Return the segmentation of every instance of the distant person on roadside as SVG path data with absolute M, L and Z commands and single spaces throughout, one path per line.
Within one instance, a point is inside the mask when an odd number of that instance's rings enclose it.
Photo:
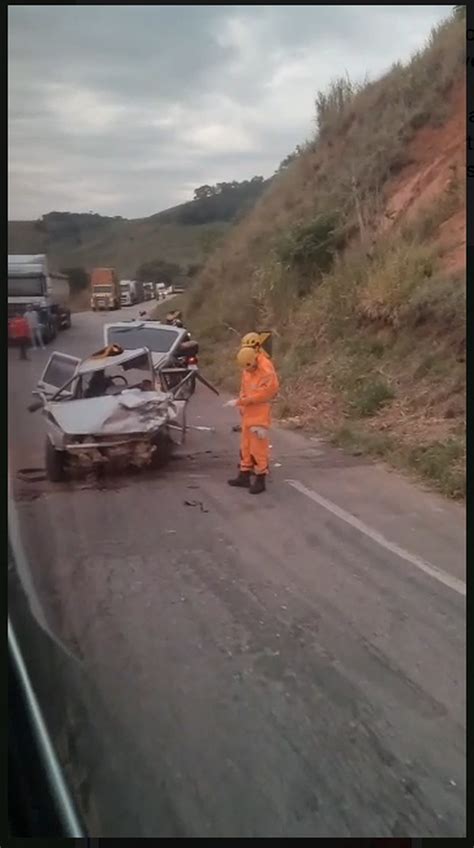
M 33 349 L 42 348 L 40 349 L 45 349 L 43 338 L 43 329 L 39 319 L 38 313 L 30 303 L 26 308 L 25 317 L 29 326 L 31 342 Z
M 29 324 L 25 316 L 26 315 L 15 315 L 9 322 L 9 335 L 13 340 L 17 342 L 19 347 L 21 360 L 28 360 L 28 348 L 30 344 L 30 331 Z

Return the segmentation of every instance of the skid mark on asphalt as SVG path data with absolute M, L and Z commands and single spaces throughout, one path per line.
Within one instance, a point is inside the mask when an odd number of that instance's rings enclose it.
M 286 481 L 291 487 L 305 496 L 384 548 L 459 594 L 465 597 L 466 593 L 466 584 L 462 581 L 424 560 L 414 555 L 387 539 L 381 534 L 364 523 L 332 502 L 326 499 L 313 490 L 296 480 L 288 479 Z

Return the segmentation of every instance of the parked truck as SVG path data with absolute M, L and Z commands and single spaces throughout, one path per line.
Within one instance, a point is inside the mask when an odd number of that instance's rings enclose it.
M 132 280 L 120 280 L 120 300 L 121 306 L 128 306 L 133 305 L 137 303 L 137 298 L 136 281 Z
M 140 303 L 144 301 L 145 297 L 144 290 L 144 286 L 143 282 L 136 280 L 138 281 L 133 281 L 135 282 L 135 286 L 137 299 L 137 303 Z
M 143 284 L 144 296 L 144 300 L 147 301 L 154 299 L 155 293 L 155 284 L 152 282 L 144 282 Z
M 91 307 L 93 311 L 100 310 L 111 310 L 118 309 L 121 301 L 119 280 L 114 268 L 93 268 L 91 275 Z
M 54 339 L 59 330 L 69 328 L 71 324 L 71 314 L 68 304 L 70 292 L 68 276 L 50 270 L 46 254 L 37 254 L 19 255 L 8 255 L 8 319 L 12 318 L 25 312 L 27 306 L 31 305 L 37 312 L 43 331 L 43 338 L 46 343 Z

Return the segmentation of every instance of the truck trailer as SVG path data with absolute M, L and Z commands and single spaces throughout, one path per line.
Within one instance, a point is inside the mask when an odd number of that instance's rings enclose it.
M 155 293 L 155 284 L 152 282 L 143 282 L 144 296 L 144 300 L 147 301 L 154 299 Z
M 59 330 L 69 328 L 71 324 L 71 314 L 68 304 L 70 293 L 69 280 L 67 276 L 50 270 L 46 254 L 36 254 L 20 255 L 8 255 L 8 315 L 9 319 L 25 312 L 27 306 L 31 305 L 38 313 L 43 332 L 43 338 L 46 343 L 54 339 Z
M 135 285 L 136 295 L 137 299 L 136 303 L 142 303 L 145 299 L 144 286 L 143 282 L 139 281 L 140 280 L 136 280 L 134 281 Z

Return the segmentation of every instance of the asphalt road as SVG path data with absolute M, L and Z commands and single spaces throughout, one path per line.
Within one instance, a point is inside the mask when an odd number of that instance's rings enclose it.
M 216 432 L 194 432 L 166 470 L 57 485 L 19 480 L 19 469 L 43 467 L 43 421 L 25 410 L 47 354 L 36 353 L 25 363 L 9 351 L 9 449 L 12 492 L 11 517 L 19 565 L 10 575 L 10 604 L 46 717 L 92 836 L 290 837 L 465 836 L 465 509 L 424 491 L 393 473 L 294 432 L 274 431 L 272 469 L 267 493 L 257 498 L 225 484 L 238 462 L 238 436 L 230 431 L 236 414 L 203 388 L 190 403 L 189 421 L 216 428 Z M 59 349 L 84 356 L 102 345 L 103 315 L 75 314 L 73 327 L 58 338 Z

